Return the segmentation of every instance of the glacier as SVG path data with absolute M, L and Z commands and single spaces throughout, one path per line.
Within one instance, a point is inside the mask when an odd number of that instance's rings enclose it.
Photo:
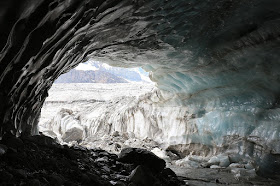
M 184 145 L 188 148 L 187 144 L 202 144 L 208 146 L 208 151 L 203 152 L 200 145 L 198 145 L 195 153 L 205 153 L 204 156 L 215 154 L 216 151 L 223 151 L 227 150 L 242 155 L 248 154 L 257 156 L 259 152 L 258 146 L 269 149 L 277 153 L 277 140 L 279 140 L 273 127 L 269 126 L 264 131 L 263 126 L 255 127 L 244 124 L 244 113 L 240 114 L 236 114 L 229 111 L 222 114 L 216 111 L 208 113 L 200 113 L 200 115 L 192 113 L 192 108 L 180 106 L 164 106 L 164 100 L 162 95 L 159 90 L 147 93 L 136 99 L 134 93 L 126 94 L 124 91 L 125 96 L 112 98 L 103 94 L 103 99 L 100 92 L 94 99 L 88 99 L 88 96 L 80 97 L 80 101 L 85 99 L 89 102 L 84 105 L 74 106 L 78 108 L 71 107 L 75 110 L 75 114 L 67 109 L 61 110 L 57 117 L 52 122 L 58 123 L 58 128 L 52 130 L 57 132 L 60 130 L 61 134 L 65 133 L 66 124 L 75 126 L 77 122 L 84 127 L 87 132 L 83 138 L 96 136 L 96 138 L 101 137 L 105 134 L 111 134 L 116 131 L 123 133 L 132 133 L 137 137 L 143 139 L 150 138 L 161 144 L 172 145 Z M 56 100 L 60 99 L 58 90 L 53 96 Z M 64 100 L 69 99 L 75 100 L 75 93 L 69 98 L 64 98 Z M 63 97 L 67 97 L 64 93 L 66 90 L 60 90 Z M 95 100 L 98 96 L 100 100 L 92 102 L 89 100 Z M 275 135 L 267 135 L 268 131 Z M 247 149 L 247 145 L 251 145 L 251 149 Z M 77 85 L 72 88 L 79 89 Z M 50 104 L 47 100 L 46 104 Z M 83 95 L 81 93 L 76 94 Z M 55 127 L 51 124 L 49 125 Z

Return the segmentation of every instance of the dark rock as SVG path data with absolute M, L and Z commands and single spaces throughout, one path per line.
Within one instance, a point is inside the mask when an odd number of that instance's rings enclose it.
M 125 186 L 127 185 L 123 182 L 120 181 L 116 182 L 117 183 L 113 185 L 115 186 Z
M 30 143 L 30 149 L 33 151 L 39 151 L 39 150 L 38 146 L 34 143 Z
M 86 174 L 89 176 L 90 180 L 90 184 L 100 186 L 104 186 L 102 185 L 107 186 L 108 184 L 108 186 L 110 185 L 111 186 L 110 182 L 106 181 L 105 181 L 100 177 L 94 174 L 90 173 Z
M 87 151 L 89 150 L 85 147 L 80 145 L 75 145 L 74 144 L 73 149 L 83 151 Z
M 20 169 L 16 169 L 11 173 L 13 173 L 15 177 L 20 178 L 27 178 L 27 172 L 24 170 Z
M 33 186 L 40 186 L 41 184 L 39 180 L 38 179 L 34 179 L 30 181 L 28 185 Z
M 156 183 L 156 178 L 155 178 L 150 170 L 146 167 L 142 165 L 138 165 L 131 173 L 129 176 L 129 181 L 135 184 L 136 185 L 143 186 L 154 185 L 155 181 Z
M 119 132 L 118 131 L 114 131 L 112 135 L 114 137 L 120 136 Z
M 37 135 L 33 136 L 29 136 L 25 138 L 27 140 L 39 145 L 48 146 L 58 145 L 54 139 L 47 136 L 41 135 Z
M 176 177 L 176 174 L 174 173 L 175 172 L 170 169 L 170 168 L 165 168 L 162 172 L 164 177 L 165 176 L 169 176 Z
M 80 179 L 82 183 L 89 183 L 90 181 L 90 179 L 88 175 L 86 174 L 81 174 Z
M 0 185 L 4 185 L 8 184 L 15 185 L 58 185 L 93 185 L 108 186 L 113 184 L 121 186 L 129 184 L 129 178 L 132 184 L 138 185 L 144 181 L 139 179 L 143 173 L 145 177 L 144 183 L 160 183 L 160 175 L 167 175 L 166 178 L 171 180 L 169 171 L 164 171 L 165 163 L 153 154 L 143 149 L 134 149 L 128 150 L 127 154 L 119 157 L 100 149 L 90 150 L 79 146 L 71 147 L 58 145 L 52 138 L 41 136 L 28 136 L 30 137 L 16 138 L 9 137 L 12 142 L 3 141 L 8 144 L 14 145 L 14 149 L 4 144 L 0 145 L 2 151 L 7 150 L 4 155 L 0 156 Z M 126 161 L 133 163 L 123 163 L 117 160 L 122 158 Z M 139 164 L 138 170 L 134 168 Z M 136 170 L 132 173 L 133 168 Z M 148 168 L 154 166 L 156 168 Z M 163 179 L 165 183 L 167 181 Z
M 100 177 L 106 180 L 110 179 L 109 178 L 109 176 L 105 174 L 104 174 Z
M 107 173 L 110 173 L 111 172 L 109 168 L 107 166 L 103 166 L 102 169 L 103 170 Z
M 178 154 L 171 152 L 173 151 L 167 150 L 169 151 L 166 151 L 167 156 L 169 156 L 169 157 L 172 161 L 175 160 L 179 160 L 181 158 Z
M 230 163 L 238 163 L 242 161 L 242 156 L 238 154 L 232 154 L 228 156 L 229 158 Z
M 119 157 L 115 154 L 112 154 L 111 153 L 110 158 L 115 160 Z
M 77 159 L 77 154 L 74 150 L 70 149 L 68 149 L 67 151 L 66 149 L 66 154 L 69 158 L 73 160 Z
M 106 156 L 98 158 L 94 161 L 99 162 L 108 163 L 109 162 L 109 158 Z
M 68 161 L 68 162 L 72 160 L 76 160 L 77 158 L 78 152 L 73 149 L 74 148 L 69 148 L 68 146 L 66 147 L 60 146 L 63 148 L 58 148 L 54 150 L 59 154 L 63 155 L 64 156 L 64 160 L 62 161 Z
M 2 144 L 0 144 L 0 156 L 6 153 L 8 148 L 6 148 L 8 147 Z
M 261 176 L 263 177 L 272 178 L 276 178 L 280 179 L 280 155 L 274 154 L 266 154 L 261 160 L 259 164 L 259 168 L 256 173 Z
M 110 154 L 108 152 L 104 151 L 102 152 L 101 153 L 100 151 L 99 156 L 110 156 Z
M 60 167 L 57 165 L 59 163 L 57 159 L 55 158 L 51 158 L 44 161 L 44 167 L 47 169 L 52 170 L 56 170 Z
M 64 185 L 69 186 L 77 186 L 79 184 L 76 184 L 68 180 L 69 181 L 66 181 Z
M 117 143 L 115 145 L 115 151 L 119 151 L 121 149 L 121 145 Z
M 12 181 L 13 175 L 8 172 L 4 171 L 0 171 L 0 181 L 3 182 L 9 182 L 11 179 Z
M 16 150 L 21 150 L 19 149 L 23 148 L 24 144 L 22 140 L 21 139 L 14 136 L 8 136 L 3 139 L 3 144 L 5 144 L 8 148 L 18 151 Z
M 15 152 L 9 149 L 8 153 L 6 153 L 5 158 L 7 158 L 8 161 L 14 163 L 22 163 L 23 161 L 23 160 L 20 153 Z
M 131 184 L 130 182 L 128 186 L 138 186 L 136 184 L 132 182 Z
M 161 159 L 155 155 L 151 152 L 147 150 L 138 148 L 126 148 L 122 150 L 119 156 L 118 161 L 126 163 L 130 163 L 136 165 L 143 165 L 151 169 L 151 171 L 161 171 L 165 168 L 166 164 L 164 160 Z
M 59 186 L 63 185 L 65 181 L 64 182 L 64 178 L 60 175 L 51 175 L 49 178 L 49 183 L 54 186 Z

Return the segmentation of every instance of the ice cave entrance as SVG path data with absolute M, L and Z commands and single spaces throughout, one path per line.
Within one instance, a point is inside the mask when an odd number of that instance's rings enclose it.
M 80 144 L 90 148 L 94 145 L 96 147 L 103 147 L 107 145 L 108 137 L 113 134 L 116 135 L 118 134 L 112 126 L 112 122 L 120 122 L 119 115 L 141 96 L 144 96 L 153 90 L 156 85 L 149 79 L 149 73 L 140 68 L 127 68 L 113 67 L 101 62 L 93 61 L 88 61 L 79 65 L 67 73 L 61 75 L 54 83 L 52 87 L 41 111 L 41 115 L 39 123 L 39 131 L 46 135 L 57 139 L 60 143 L 75 144 Z

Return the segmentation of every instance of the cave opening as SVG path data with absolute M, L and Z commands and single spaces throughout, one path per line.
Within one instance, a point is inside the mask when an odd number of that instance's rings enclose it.
M 146 116 L 139 118 L 132 118 L 136 111 L 131 111 L 140 105 L 138 103 L 144 100 L 156 91 L 155 83 L 150 80 L 149 76 L 149 72 L 144 71 L 141 67 L 129 68 L 113 67 L 107 64 L 92 60 L 88 60 L 86 63 L 81 63 L 76 67 L 68 72 L 58 77 L 48 92 L 48 96 L 42 108 L 39 123 L 39 131 L 45 135 L 55 138 L 60 144 L 67 144 L 71 146 L 79 144 L 88 148 L 100 148 L 115 153 L 119 153 L 123 148 L 130 147 L 146 147 L 145 141 L 141 142 L 143 135 L 141 139 L 136 138 L 134 133 L 145 131 L 141 126 L 141 119 Z M 134 120 L 133 127 L 129 129 L 125 120 Z M 146 139 L 146 141 L 152 141 L 152 139 Z M 136 127 L 139 131 L 134 131 Z M 132 112 L 130 115 L 126 112 Z
M 176 176 L 162 161 L 153 157 L 156 161 L 144 166 L 142 161 L 134 161 L 128 167 L 124 162 L 120 163 L 121 158 L 101 150 L 91 150 L 75 145 L 70 147 L 57 144 L 54 140 L 38 133 L 37 128 L 41 110 L 49 90 L 57 78 L 83 61 L 92 58 L 98 61 L 105 61 L 114 66 L 133 67 L 141 66 L 146 70 L 152 72 L 153 81 L 157 82 L 158 90 L 143 99 L 135 105 L 124 109 L 123 117 L 112 115 L 131 130 L 135 130 L 134 134 L 143 138 L 147 137 L 163 145 L 163 152 L 159 148 L 153 152 L 163 158 L 182 158 L 176 161 L 177 175 L 182 175 L 189 185 L 199 185 L 208 184 L 257 185 L 261 182 L 265 185 L 279 185 L 280 165 L 280 111 L 279 96 L 280 92 L 279 13 L 280 2 L 275 0 L 210 0 L 179 0 L 175 1 L 147 0 L 130 1 L 126 0 L 21 0 L 1 0 L 0 5 L 0 130 L 0 163 L 1 183 L 6 184 L 48 185 L 59 184 L 132 185 L 161 185 L 181 185 Z M 137 121 L 144 123 L 144 131 L 134 127 Z M 142 154 L 131 150 L 131 154 Z M 126 130 L 120 127 L 117 131 Z M 136 121 L 132 118 L 142 118 Z M 152 168 L 159 167 L 159 171 Z

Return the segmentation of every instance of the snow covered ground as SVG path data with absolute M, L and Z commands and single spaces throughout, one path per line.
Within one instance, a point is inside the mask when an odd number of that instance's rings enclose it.
M 46 100 L 46 103 L 54 101 L 68 101 L 66 102 L 76 101 L 93 100 L 91 99 L 107 101 L 121 97 L 137 97 L 151 91 L 154 87 L 154 84 L 140 83 L 120 83 L 112 84 L 114 83 L 109 84 L 95 83 L 79 83 L 75 84 L 53 84 L 52 88 L 49 91 L 49 96 Z
M 40 130 L 44 130 L 43 126 L 57 115 L 61 109 L 68 109 L 72 110 L 74 114 L 82 111 L 87 108 L 91 107 L 93 103 L 100 102 L 109 102 L 113 100 L 123 99 L 124 97 L 136 99 L 140 96 L 146 93 L 151 92 L 154 88 L 154 84 L 140 83 L 127 83 L 109 84 L 87 83 L 85 84 L 79 83 L 75 84 L 53 84 L 52 88 L 48 92 L 49 95 L 45 102 L 43 109 L 42 107 L 40 122 L 39 121 Z

